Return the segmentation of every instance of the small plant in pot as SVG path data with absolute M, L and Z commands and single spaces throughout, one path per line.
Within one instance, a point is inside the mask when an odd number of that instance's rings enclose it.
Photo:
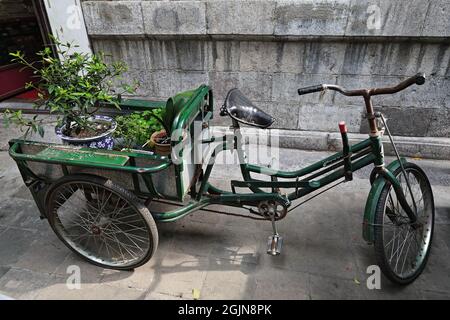
M 119 150 L 123 148 L 128 149 L 149 149 L 151 146 L 149 139 L 152 133 L 160 131 L 164 129 L 165 125 L 162 120 L 164 116 L 164 109 L 160 108 L 149 110 L 142 112 L 135 112 L 128 115 L 123 115 L 116 117 L 117 128 L 113 135 L 116 140 L 115 147 Z
M 151 150 L 160 155 L 166 156 L 171 153 L 171 137 L 166 132 L 170 132 L 169 127 L 170 120 L 166 116 L 166 110 L 163 108 L 156 108 L 158 109 L 149 110 L 142 112 L 137 112 L 127 115 L 116 117 L 117 124 L 117 128 L 114 133 L 114 137 L 117 142 L 115 147 L 119 150 L 122 148 L 131 149 Z
M 124 63 L 118 62 L 109 65 L 104 62 L 104 54 L 87 54 L 74 52 L 73 48 L 78 46 L 68 43 L 62 43 L 57 39 L 52 37 L 55 47 L 55 51 L 59 58 L 55 58 L 52 50 L 48 47 L 37 53 L 39 60 L 31 62 L 27 60 L 22 52 L 10 53 L 14 62 L 18 62 L 26 68 L 31 68 L 38 81 L 25 84 L 27 89 L 35 89 L 38 93 L 38 99 L 35 104 L 35 109 L 44 109 L 57 116 L 58 123 L 56 127 L 56 133 L 65 144 L 96 148 L 113 149 L 113 140 L 112 135 L 117 126 L 112 118 L 96 114 L 102 105 L 111 105 L 119 108 L 120 96 L 125 93 L 134 93 L 136 85 L 120 84 L 121 92 L 117 93 L 114 90 L 120 77 L 127 69 Z M 24 119 L 21 112 L 12 112 L 8 110 L 4 114 L 5 121 L 28 127 L 27 132 L 38 132 L 42 137 L 44 132 L 38 119 L 34 118 L 30 120 Z

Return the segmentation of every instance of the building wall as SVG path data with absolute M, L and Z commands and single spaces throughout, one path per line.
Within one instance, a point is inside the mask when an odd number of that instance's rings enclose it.
M 22 0 L 0 0 L 0 20 L 20 18 L 25 18 L 34 17 L 33 7 L 30 1 Z
M 87 28 L 94 50 L 111 54 L 110 60 L 124 60 L 130 67 L 125 80 L 136 79 L 142 83 L 137 95 L 149 98 L 164 99 L 178 91 L 189 89 L 203 83 L 209 83 L 214 90 L 217 111 L 229 88 L 238 87 L 258 105 L 277 119 L 273 127 L 306 131 L 337 131 L 337 121 L 345 120 L 351 132 L 360 133 L 367 132 L 362 98 L 349 98 L 330 91 L 324 95 L 314 94 L 299 97 L 295 91 L 299 87 L 324 83 L 338 84 L 350 88 L 386 86 L 392 85 L 418 72 L 426 72 L 428 79 L 426 85 L 413 87 L 395 95 L 374 97 L 374 105 L 391 119 L 391 130 L 395 135 L 416 136 L 450 137 L 450 2 L 446 0 L 308 0 L 288 1 L 284 0 L 232 1 L 209 0 L 205 1 L 83 1 L 83 10 Z M 215 118 L 217 124 L 228 124 L 228 119 Z

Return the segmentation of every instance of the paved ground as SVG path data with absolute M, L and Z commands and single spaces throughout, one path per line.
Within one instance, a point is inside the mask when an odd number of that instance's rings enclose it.
M 0 294 L 22 299 L 193 299 L 192 289 L 199 290 L 201 299 L 380 299 L 409 299 L 450 298 L 450 161 L 416 160 L 430 176 L 435 196 L 437 215 L 433 250 L 427 267 L 422 276 L 413 284 L 404 288 L 394 287 L 383 277 L 381 290 L 369 290 L 366 286 L 366 267 L 375 263 L 373 249 L 362 240 L 361 233 L 362 212 L 369 189 L 368 177 L 369 169 L 358 172 L 354 182 L 342 185 L 297 209 L 279 224 L 279 230 L 285 239 L 282 255 L 274 258 L 266 254 L 266 240 L 271 230 L 270 224 L 205 212 L 198 212 L 176 223 L 159 225 L 160 245 L 157 254 L 149 263 L 133 272 L 117 272 L 94 267 L 80 260 L 61 244 L 46 222 L 39 219 L 37 209 L 14 164 L 5 151 L 0 153 Z M 282 167 L 299 167 L 327 154 L 326 153 L 289 150 L 282 150 Z M 80 265 L 82 281 L 81 289 L 68 289 L 66 283 L 68 276 L 67 270 L 70 265 Z M 223 177 L 235 177 L 238 170 L 220 165 L 214 172 L 214 180 L 223 186 Z M 234 212 L 238 209 L 227 209 Z

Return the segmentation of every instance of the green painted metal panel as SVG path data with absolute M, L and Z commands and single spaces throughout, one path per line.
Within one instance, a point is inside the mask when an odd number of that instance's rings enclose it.
M 58 147 L 49 147 L 36 154 L 38 157 L 51 159 L 55 161 L 61 160 L 66 161 L 72 160 L 101 165 L 108 165 L 121 166 L 125 165 L 130 158 L 126 155 L 122 155 L 103 153 L 87 149 L 81 149 Z
M 206 96 L 212 92 L 209 87 L 205 85 L 201 85 L 196 89 L 182 92 L 168 99 L 165 115 L 163 121 L 168 124 L 170 124 L 171 132 L 176 130 L 180 133 L 178 130 L 188 130 L 195 119 L 202 111 L 203 102 Z M 177 188 L 179 200 L 183 199 L 185 189 L 183 183 L 182 175 L 184 163 L 176 163 L 175 168 Z M 177 144 L 182 143 L 183 138 L 181 134 L 180 135 L 179 139 L 170 141 L 173 149 Z M 179 155 L 181 160 L 183 154 L 183 150 L 179 150 Z M 202 115 L 204 116 L 208 114 L 209 110 Z
M 190 99 L 186 102 L 186 106 L 183 108 L 183 112 L 178 112 L 173 121 L 172 130 L 181 129 L 186 129 L 192 122 L 199 113 L 200 113 L 203 99 L 211 92 L 209 87 L 205 85 L 201 85 L 200 87 L 190 94 Z M 189 92 L 186 93 L 189 95 Z
M 172 97 L 168 99 L 166 106 L 166 111 L 164 115 L 163 121 L 172 131 L 176 128 L 172 126 L 173 122 L 176 117 L 180 114 L 183 109 L 188 107 L 188 104 L 191 99 L 193 95 L 197 93 L 198 89 L 196 90 L 191 90 L 179 93 Z
M 26 144 L 43 145 L 47 147 L 56 146 L 56 144 L 44 143 L 20 140 L 12 140 L 8 143 L 10 144 L 9 155 L 16 161 L 31 161 L 47 163 L 51 163 L 63 165 L 67 165 L 87 167 L 116 170 L 139 173 L 141 174 L 158 172 L 169 167 L 172 163 L 169 158 L 151 155 L 147 155 L 131 152 L 130 153 L 124 152 L 104 150 L 101 152 L 102 154 L 117 155 L 132 157 L 147 157 L 160 160 L 160 163 L 153 165 L 150 167 L 138 167 L 127 165 L 120 165 L 108 163 L 102 163 L 88 162 L 84 160 L 55 158 L 47 157 L 37 154 L 25 154 L 21 152 L 21 144 Z M 85 150 L 83 147 L 81 150 Z

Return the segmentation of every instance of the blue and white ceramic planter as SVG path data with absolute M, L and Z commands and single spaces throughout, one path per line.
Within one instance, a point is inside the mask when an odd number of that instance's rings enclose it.
M 116 130 L 117 124 L 111 117 L 105 116 L 97 115 L 92 117 L 94 122 L 97 120 L 105 121 L 111 123 L 111 128 L 107 131 L 97 136 L 85 138 L 77 138 L 66 136 L 62 133 L 64 131 L 65 125 L 55 128 L 56 135 L 60 137 L 64 144 L 72 145 L 76 146 L 93 148 L 102 149 L 112 150 L 114 145 L 114 140 L 112 136 L 113 132 Z

